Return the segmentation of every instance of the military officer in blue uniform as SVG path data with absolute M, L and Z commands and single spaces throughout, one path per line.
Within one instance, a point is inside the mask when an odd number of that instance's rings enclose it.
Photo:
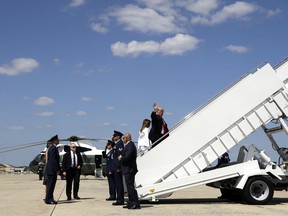
M 107 177 L 108 181 L 109 189 L 109 197 L 105 200 L 109 201 L 112 200 L 116 200 L 116 190 L 114 178 L 115 173 L 113 171 L 113 157 L 114 149 L 113 150 L 114 144 L 115 143 L 110 140 L 109 139 L 106 145 L 104 153 L 103 151 L 103 155 L 106 159 L 106 168 L 105 173 Z
M 113 202 L 112 205 L 124 205 L 124 193 L 123 178 L 121 168 L 121 161 L 118 160 L 118 158 L 122 153 L 124 149 L 124 144 L 121 138 L 122 138 L 123 134 L 121 132 L 114 130 L 113 139 L 113 140 L 115 144 L 113 148 L 113 160 L 112 168 L 114 175 L 114 180 L 116 188 L 116 202 Z
M 47 204 L 57 204 L 57 201 L 54 200 L 54 196 L 53 195 L 57 179 L 57 175 L 61 174 L 60 173 L 60 160 L 59 153 L 57 147 L 58 143 L 59 145 L 59 140 L 58 135 L 56 135 L 54 136 L 47 141 L 52 143 L 53 144 L 49 147 L 48 154 L 48 159 L 46 165 L 46 172 L 45 170 L 47 177 L 47 192 L 45 200 L 46 205 Z

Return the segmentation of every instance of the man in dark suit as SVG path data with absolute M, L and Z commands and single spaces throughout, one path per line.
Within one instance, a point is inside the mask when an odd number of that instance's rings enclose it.
M 74 199 L 81 199 L 78 195 L 80 180 L 81 169 L 83 165 L 83 162 L 81 154 L 77 150 L 76 143 L 72 142 L 70 144 L 70 151 L 66 152 L 63 157 L 62 166 L 63 175 L 66 176 L 66 190 L 67 200 L 71 200 L 72 182 L 74 182 L 73 187 L 73 193 Z
M 57 204 L 57 201 L 54 200 L 54 196 L 53 195 L 57 179 L 57 175 L 60 174 L 60 168 L 59 153 L 57 147 L 58 143 L 59 145 L 59 140 L 58 135 L 54 135 L 50 140 L 47 141 L 52 143 L 48 151 L 48 155 L 46 163 L 46 172 L 45 170 L 47 177 L 47 192 L 45 200 L 46 205 L 47 204 Z
M 128 196 L 128 204 L 122 208 L 135 209 L 140 209 L 140 202 L 139 202 L 137 190 L 136 190 L 134 185 L 135 181 L 135 176 L 138 171 L 137 168 L 136 157 L 137 159 L 137 149 L 135 145 L 132 141 L 131 138 L 131 134 L 127 133 L 123 136 L 124 146 L 124 150 L 120 156 L 118 158 L 119 161 L 122 161 L 122 174 L 124 175 L 125 183 L 127 188 Z
M 117 131 L 114 130 L 113 138 L 112 138 L 115 144 L 113 149 L 113 153 L 112 168 L 114 179 L 116 190 L 116 202 L 113 202 L 112 205 L 124 205 L 124 195 L 123 178 L 121 168 L 121 161 L 118 160 L 118 158 L 122 153 L 124 149 L 124 144 L 121 138 L 122 138 L 123 134 L 121 132 Z
M 151 129 L 149 133 L 149 138 L 151 141 L 153 145 L 152 144 L 152 148 L 154 147 L 167 137 L 169 135 L 168 132 L 169 131 L 168 128 L 167 124 L 163 118 L 164 110 L 163 108 L 157 107 L 159 106 L 155 103 L 154 102 L 153 107 L 154 111 L 151 114 L 152 125 Z

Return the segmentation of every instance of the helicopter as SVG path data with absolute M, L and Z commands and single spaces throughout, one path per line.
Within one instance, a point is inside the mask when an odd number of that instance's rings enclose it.
M 77 145 L 77 151 L 79 151 L 83 159 L 83 165 L 81 171 L 81 175 L 87 176 L 88 175 L 93 175 L 98 178 L 102 178 L 106 176 L 104 171 L 106 166 L 105 159 L 103 156 L 103 151 L 105 150 L 97 149 L 96 147 L 85 141 L 97 141 L 95 142 L 104 141 L 108 141 L 108 139 L 101 139 L 81 138 L 76 136 L 72 136 L 66 139 L 59 139 L 60 143 L 57 146 L 60 158 L 60 165 L 61 167 L 62 160 L 65 153 L 70 151 L 70 143 L 73 142 Z M 39 180 L 42 180 L 43 174 L 43 169 L 45 165 L 45 157 L 46 147 L 29 163 L 29 169 L 34 173 L 39 175 Z M 13 147 L 8 149 L 3 149 L 0 153 L 17 150 L 19 149 L 26 148 L 39 145 L 43 145 L 47 143 L 47 141 L 42 141 L 40 142 L 32 143 Z M 62 180 L 65 177 L 60 173 Z M 67 143 L 62 143 L 66 141 Z

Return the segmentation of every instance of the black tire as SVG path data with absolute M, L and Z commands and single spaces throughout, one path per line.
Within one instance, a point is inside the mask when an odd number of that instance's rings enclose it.
M 274 193 L 274 190 L 273 185 L 270 180 L 262 176 L 256 176 L 258 177 L 253 177 L 248 180 L 243 190 L 243 197 L 249 204 L 260 205 L 264 205 L 270 202 L 273 197 Z

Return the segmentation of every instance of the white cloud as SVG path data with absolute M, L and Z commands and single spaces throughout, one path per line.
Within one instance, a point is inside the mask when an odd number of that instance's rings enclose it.
M 52 112 L 47 112 L 49 111 L 45 112 L 36 113 L 37 116 L 40 116 L 45 117 L 52 116 L 56 113 Z
M 141 42 L 133 41 L 127 44 L 122 42 L 117 42 L 111 45 L 111 48 L 113 55 L 122 57 L 125 56 L 131 56 L 136 57 L 141 54 L 144 53 L 151 54 L 160 53 L 166 55 L 181 55 L 185 53 L 186 52 L 191 51 L 197 48 L 198 44 L 200 43 L 200 39 L 197 38 L 186 34 L 177 34 L 176 36 L 172 38 L 168 38 L 164 41 L 162 42 L 150 41 Z
M 135 5 L 129 4 L 122 8 L 117 8 L 109 15 L 115 17 L 118 22 L 123 25 L 125 30 L 132 31 L 138 31 L 144 33 L 168 33 L 183 32 L 183 29 L 178 26 L 174 16 L 167 16 L 159 14 L 156 10 L 149 8 L 141 8 Z
M 108 32 L 108 28 L 107 28 L 103 26 L 99 23 L 92 23 L 90 26 L 92 30 L 93 30 L 100 33 L 107 33 Z
M 23 126 L 15 125 L 12 125 L 5 127 L 10 130 L 22 130 L 25 128 Z
M 86 0 L 72 0 L 70 4 L 68 5 L 71 7 L 78 7 L 86 3 Z
M 104 33 L 109 29 L 105 28 L 111 23 L 120 25 L 125 31 L 135 31 L 147 34 L 171 34 L 183 33 L 187 34 L 195 24 L 206 25 L 215 25 L 234 20 L 238 21 L 244 20 L 248 20 L 260 14 L 264 14 L 267 16 L 274 16 L 282 12 L 278 9 L 272 10 L 268 10 L 254 3 L 247 1 L 233 1 L 232 3 L 221 0 L 139 0 L 135 0 L 132 4 L 127 4 L 120 7 L 110 7 L 107 13 L 98 16 L 98 19 L 102 22 L 91 24 L 91 28 L 95 31 Z
M 59 65 L 60 63 L 60 59 L 56 58 L 52 60 L 54 61 L 53 62 L 55 65 Z
M 219 7 L 219 0 L 204 0 L 206 1 L 200 0 L 180 0 L 176 1 L 175 2 L 176 5 L 184 8 L 187 10 L 192 12 L 196 14 L 207 15 L 209 15 L 211 12 Z
M 106 127 L 106 126 L 110 126 L 112 124 L 109 122 L 103 122 L 103 124 L 102 125 Z
M 113 106 L 108 106 L 107 109 L 109 111 L 115 110 L 115 107 Z
M 186 52 L 194 50 L 200 42 L 200 39 L 197 38 L 189 35 L 179 34 L 178 33 L 175 37 L 171 38 L 167 38 L 160 46 L 161 52 L 167 55 L 181 55 L 185 53 Z
M 127 127 L 128 125 L 128 123 L 121 123 L 120 126 L 123 127 Z
M 36 128 L 41 129 L 43 128 L 48 129 L 54 128 L 54 126 L 49 124 L 45 125 L 40 125 L 42 126 L 38 125 L 34 127 Z
M 92 98 L 85 96 L 80 99 L 83 101 L 88 102 L 92 101 Z
M 39 63 L 34 59 L 30 58 L 17 58 L 13 60 L 8 64 L 1 66 L 0 67 L 0 74 L 3 74 L 11 76 L 15 76 L 23 73 L 27 73 L 31 72 L 37 68 L 39 67 Z
M 85 66 L 85 64 L 80 62 L 80 63 L 75 64 L 75 68 L 80 69 L 84 68 Z
M 175 1 L 173 0 L 152 0 L 154 1 L 148 0 L 138 0 L 136 1 L 144 5 L 149 8 L 153 9 L 160 12 L 165 15 L 171 15 L 176 16 L 177 14 L 179 15 L 175 7 L 174 8 Z M 177 0 L 176 2 L 178 2 Z
M 238 45 L 228 45 L 230 46 L 226 46 L 224 49 L 232 52 L 239 53 L 244 53 L 248 52 L 249 49 L 246 47 Z
M 127 44 L 123 42 L 119 42 L 119 41 L 111 45 L 111 49 L 114 56 L 128 56 L 130 55 L 136 57 L 142 53 L 154 53 L 159 52 L 159 43 L 154 41 L 148 41 L 142 42 L 132 41 Z
M 174 113 L 168 112 L 165 111 L 164 115 L 167 116 L 172 116 L 173 114 Z
M 277 8 L 276 10 L 267 10 L 266 14 L 267 14 L 268 17 L 276 16 L 280 14 L 281 12 L 281 10 Z
M 48 97 L 44 96 L 37 98 L 34 102 L 35 105 L 44 106 L 50 105 L 54 103 L 55 103 L 54 100 Z
M 30 98 L 27 96 L 23 96 L 22 95 L 21 100 L 28 100 Z
M 229 5 L 223 7 L 223 9 L 218 11 L 214 14 L 207 16 L 198 16 L 194 17 L 191 19 L 192 23 L 197 24 L 209 25 L 213 25 L 225 22 L 228 20 L 233 19 L 240 20 L 244 20 L 249 18 L 248 16 L 259 9 L 259 7 L 254 4 L 246 2 L 241 2 L 239 1 Z
M 77 111 L 75 114 L 78 116 L 84 116 L 88 114 L 84 111 Z
M 175 15 L 179 16 L 179 8 L 184 9 L 193 13 L 206 15 L 210 13 L 212 11 L 219 7 L 220 1 L 218 0 L 176 0 L 178 1 L 172 0 L 138 0 L 136 1 L 145 5 L 149 8 L 152 8 L 165 14 Z

